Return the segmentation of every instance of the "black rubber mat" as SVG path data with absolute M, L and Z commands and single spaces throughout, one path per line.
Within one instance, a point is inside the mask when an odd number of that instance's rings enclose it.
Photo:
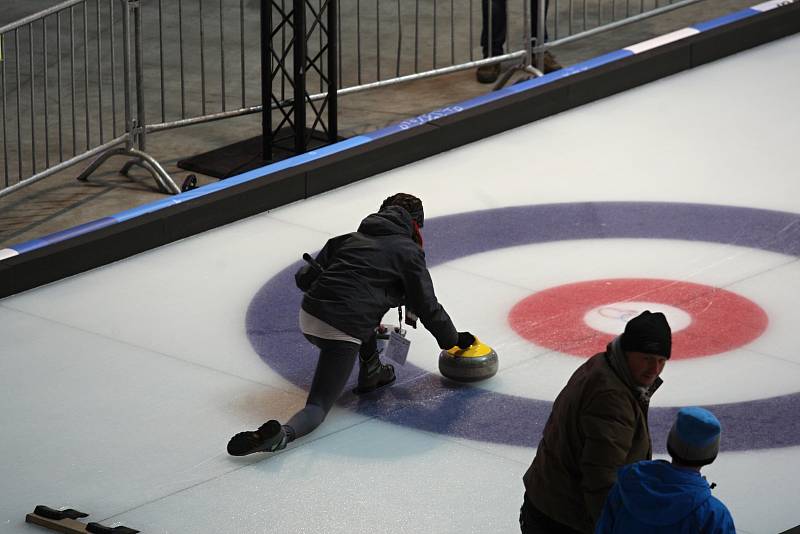
M 291 157 L 295 155 L 293 133 L 287 129 L 281 129 L 274 136 L 277 141 L 273 143 L 271 159 L 266 160 L 262 158 L 262 136 L 258 136 L 200 154 L 178 161 L 177 166 L 185 170 L 221 179 L 227 178 Z M 318 131 L 313 131 L 310 140 L 308 150 L 312 150 L 329 144 L 324 134 Z

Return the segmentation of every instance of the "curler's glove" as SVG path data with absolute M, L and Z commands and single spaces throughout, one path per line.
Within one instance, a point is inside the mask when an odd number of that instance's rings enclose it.
M 463 350 L 465 350 L 475 343 L 476 339 L 471 333 L 467 332 L 458 332 L 457 346 Z

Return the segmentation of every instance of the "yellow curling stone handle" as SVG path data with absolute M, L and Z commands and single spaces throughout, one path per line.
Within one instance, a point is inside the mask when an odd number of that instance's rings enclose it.
M 491 347 L 483 343 L 476 337 L 473 344 L 465 350 L 457 346 L 455 346 L 445 351 L 452 356 L 457 357 L 473 358 L 486 356 L 494 351 Z

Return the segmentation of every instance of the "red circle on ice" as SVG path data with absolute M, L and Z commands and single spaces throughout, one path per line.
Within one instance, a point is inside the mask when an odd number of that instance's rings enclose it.
M 568 284 L 551 288 L 535 293 L 516 304 L 509 313 L 508 320 L 513 329 L 524 338 L 538 345 L 572 355 L 587 357 L 604 350 L 606 345 L 615 335 L 592 328 L 585 320 L 587 313 L 606 304 L 630 302 L 652 302 L 651 311 L 658 311 L 657 303 L 663 304 L 685 312 L 690 318 L 689 324 L 679 330 L 673 329 L 672 359 L 688 358 L 718 354 L 738 348 L 758 338 L 766 328 L 769 319 L 763 309 L 748 299 L 721 288 L 680 281 L 657 279 L 605 279 Z M 619 333 L 623 330 L 626 321 L 620 320 Z

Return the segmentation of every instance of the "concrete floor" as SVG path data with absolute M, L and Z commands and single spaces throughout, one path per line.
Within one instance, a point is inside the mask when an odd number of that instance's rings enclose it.
M 112 157 L 85 184 L 75 179 L 87 164 L 78 165 L 0 198 L 0 248 L 43 236 L 162 198 L 152 178 L 141 169 L 134 168 L 128 177 L 118 174 L 125 159 Z M 477 83 L 473 69 L 438 77 L 414 81 L 341 97 L 339 101 L 339 134 L 345 137 L 380 128 L 412 116 L 491 91 L 492 86 Z M 570 65 L 701 21 L 710 19 L 754 5 L 754 0 L 707 0 L 669 13 L 561 46 L 553 51 L 562 65 Z M 176 165 L 179 160 L 233 143 L 260 134 L 260 115 L 250 115 L 242 117 L 165 131 L 148 136 L 147 152 L 160 162 L 179 186 L 189 173 Z M 0 14 L 0 26 L 58 3 L 51 0 L 9 0 Z M 214 182 L 215 178 L 198 175 L 199 184 Z

